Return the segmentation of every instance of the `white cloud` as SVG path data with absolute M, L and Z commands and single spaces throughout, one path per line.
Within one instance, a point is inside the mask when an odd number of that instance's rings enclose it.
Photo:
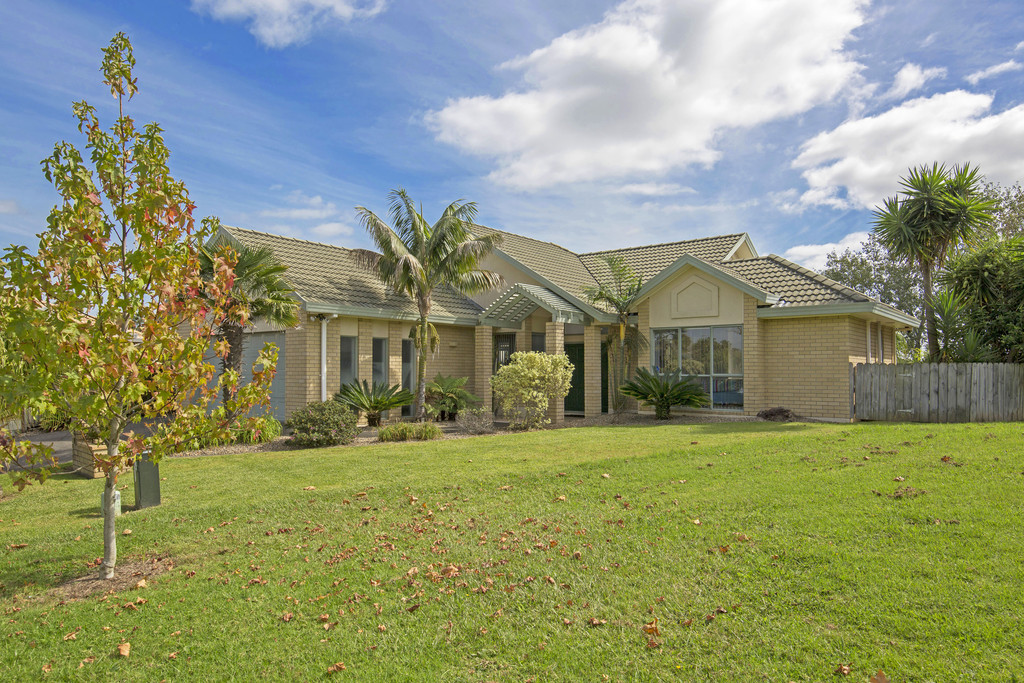
M 22 210 L 16 200 L 0 200 L 0 215 L 20 213 Z
M 260 212 L 260 216 L 298 220 L 322 220 L 336 215 L 339 211 L 333 202 L 326 202 L 320 195 L 308 196 L 300 191 L 294 191 L 288 195 L 287 201 L 294 205 L 290 207 L 264 210 Z
M 859 81 L 861 66 L 842 50 L 852 31 L 863 23 L 865 0 L 836 0 L 825 4 L 817 0 L 705 0 L 683 3 L 666 0 L 627 0 L 608 13 L 601 22 L 569 32 L 530 54 L 503 64 L 501 68 L 522 72 L 522 85 L 499 96 L 462 97 L 425 116 L 438 139 L 467 152 L 496 160 L 497 166 L 489 178 L 514 188 L 537 189 L 551 184 L 658 174 L 695 164 L 711 165 L 720 157 L 715 138 L 729 128 L 746 128 L 801 113 L 842 94 Z
M 353 228 L 345 223 L 337 222 L 325 222 L 310 229 L 312 233 L 320 237 L 335 237 L 341 235 L 349 236 L 353 234 Z
M 357 18 L 366 18 L 374 16 L 384 10 L 384 0 L 192 0 L 191 7 L 193 11 L 207 13 L 219 20 L 247 22 L 249 30 L 259 41 L 272 48 L 281 48 L 307 40 L 314 30 L 332 21 L 347 22 Z
M 810 188 L 801 197 L 802 204 L 831 206 L 835 208 L 871 208 L 896 191 L 899 177 L 906 174 L 908 168 L 935 161 L 949 165 L 966 162 L 977 165 L 990 180 L 1010 184 L 1024 177 L 1024 158 L 1006 152 L 1018 147 L 1024 136 L 1024 104 L 990 115 L 993 96 L 959 90 L 904 102 L 878 115 L 845 122 L 833 130 L 821 133 L 805 143 L 792 166 L 801 169 Z
M 626 194 L 648 196 L 667 196 L 681 194 L 691 194 L 697 192 L 692 188 L 672 183 L 637 183 L 624 185 L 614 190 L 614 194 Z
M 1000 74 L 1024 69 L 1024 65 L 1013 60 L 1010 60 L 975 72 L 964 78 L 972 85 L 976 85 L 982 80 Z
M 896 75 L 892 86 L 882 97 L 886 99 L 901 99 L 910 93 L 923 87 L 928 80 L 945 77 L 948 69 L 939 67 L 923 69 L 918 65 L 911 63 L 906 63 Z
M 1024 50 L 1024 41 L 1021 41 L 1015 46 L 1014 51 L 1019 51 Z
M 861 248 L 862 244 L 868 237 L 870 233 L 865 231 L 861 231 L 848 234 L 837 242 L 818 244 L 797 245 L 786 250 L 783 256 L 788 259 L 813 270 L 819 270 L 826 265 L 826 256 L 833 251 L 843 252 L 848 249 L 856 250 Z

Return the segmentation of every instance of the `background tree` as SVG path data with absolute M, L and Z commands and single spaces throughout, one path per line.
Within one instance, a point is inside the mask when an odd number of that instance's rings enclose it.
M 994 236 L 1004 239 L 1011 239 L 1017 237 L 1024 237 L 1024 189 L 1019 182 L 1005 187 L 997 183 L 985 183 L 982 191 L 985 196 L 994 202 L 990 229 Z
M 647 348 L 648 342 L 637 326 L 629 324 L 629 316 L 635 306 L 641 286 L 640 278 L 620 255 L 608 255 L 603 259 L 609 270 L 610 280 L 596 286 L 586 286 L 582 289 L 591 303 L 604 305 L 614 311 L 617 319 L 618 339 L 609 344 L 609 361 L 612 377 L 612 386 L 616 387 L 612 399 L 612 407 L 615 412 L 622 412 L 625 406 L 625 396 L 619 389 L 629 378 L 630 371 L 635 365 L 640 353 Z
M 823 275 L 871 296 L 884 303 L 923 319 L 921 273 L 904 259 L 890 255 L 874 233 L 870 234 L 858 250 L 847 249 L 841 253 L 835 250 L 826 255 L 826 267 L 821 271 Z M 921 346 L 922 331 L 920 327 L 903 333 L 909 349 L 917 349 Z
M 994 238 L 958 255 L 950 261 L 939 282 L 962 303 L 957 313 L 958 320 L 965 330 L 964 339 L 967 349 L 979 345 L 985 346 L 993 359 L 1009 362 L 1024 362 L 1024 236 L 1010 239 Z M 977 340 L 968 340 L 969 333 L 975 335 Z
M 0 375 L 0 397 L 19 408 L 30 407 L 37 415 L 63 409 L 71 418 L 74 430 L 94 435 L 106 445 L 106 456 L 96 460 L 105 475 L 104 546 L 100 578 L 112 579 L 117 557 L 113 495 L 119 475 L 147 450 L 154 461 L 212 425 L 217 437 L 227 436 L 227 414 L 244 414 L 252 405 L 269 403 L 267 389 L 273 374 L 277 350 L 264 349 L 249 386 L 237 390 L 238 372 L 228 371 L 219 381 L 230 386 L 229 399 L 208 416 L 206 410 L 219 387 L 211 382 L 215 369 L 203 359 L 213 337 L 212 326 L 229 319 L 244 325 L 250 312 L 231 303 L 232 264 L 220 255 L 213 258 L 213 280 L 203 283 L 198 263 L 201 246 L 216 229 L 216 221 L 206 220 L 197 226 L 192 216 L 194 207 L 183 184 L 171 176 L 161 128 L 153 122 L 139 130 L 123 108 L 137 91 L 132 50 L 128 37 L 119 32 L 104 51 L 101 72 L 117 103 L 118 118 L 109 130 L 102 130 L 94 108 L 81 100 L 72 107 L 92 163 L 90 168 L 77 148 L 61 141 L 43 164 L 45 177 L 54 184 L 62 200 L 52 210 L 35 255 L 24 246 L 10 246 L 0 263 L 0 329 L 5 330 L 12 357 L 25 363 L 21 376 Z M 49 446 L 8 440 L 0 458 L 19 487 L 45 479 Z M 125 430 L 141 420 L 153 421 L 144 435 Z M 228 352 L 223 340 L 216 345 L 221 358 Z
M 933 304 L 933 279 L 952 249 L 971 240 L 990 225 L 994 202 L 981 194 L 979 171 L 968 164 L 958 165 L 950 170 L 936 162 L 930 167 L 926 166 L 910 169 L 908 175 L 900 179 L 901 191 L 895 196 L 887 198 L 881 207 L 875 209 L 875 230 L 881 244 L 894 256 L 903 258 L 916 265 L 922 276 L 923 307 L 929 355 L 934 358 L 940 354 Z
M 418 349 L 415 418 L 421 421 L 425 416 L 426 367 L 428 346 L 436 346 L 437 334 L 429 320 L 433 292 L 440 287 L 449 286 L 469 296 L 501 286 L 504 281 L 499 274 L 478 268 L 479 260 L 491 252 L 501 238 L 497 235 L 474 237 L 470 230 L 477 212 L 476 203 L 456 201 L 449 205 L 435 223 L 431 224 L 426 221 L 404 189 L 399 188 L 389 193 L 391 226 L 364 207 L 355 207 L 361 222 L 380 252 L 360 251 L 363 262 L 376 273 L 383 283 L 397 292 L 410 297 L 417 305 L 419 316 L 414 338 Z
M 278 261 L 272 250 L 266 247 L 243 246 L 231 247 L 234 262 L 234 283 L 228 293 L 228 305 L 234 308 L 247 311 L 248 315 L 245 323 L 234 317 L 222 319 L 215 330 L 218 338 L 226 341 L 229 347 L 227 355 L 221 359 L 222 375 L 230 371 L 240 374 L 242 369 L 246 328 L 261 320 L 276 328 L 289 328 L 298 324 L 299 303 L 293 297 L 294 291 L 282 277 L 288 268 Z M 204 248 L 199 254 L 200 271 L 204 281 L 211 282 L 216 278 L 216 256 Z M 223 400 L 229 400 L 230 385 L 226 383 L 222 386 Z

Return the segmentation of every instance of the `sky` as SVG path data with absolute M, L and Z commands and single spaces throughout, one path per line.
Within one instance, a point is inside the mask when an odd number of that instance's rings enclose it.
M 898 190 L 899 179 L 912 166 L 935 163 L 977 165 L 989 181 L 1007 185 L 1024 180 L 1024 6 L 1017 0 L 827 0 L 517 0 L 513 2 L 377 0 L 4 0 L 0 5 L 0 244 L 34 245 L 58 196 L 39 168 L 58 140 L 82 145 L 71 111 L 72 102 L 83 99 L 98 107 L 102 122 L 112 124 L 115 108 L 98 72 L 102 49 L 119 30 L 130 35 L 140 90 L 127 111 L 139 122 L 157 121 L 164 128 L 173 172 L 189 189 L 199 216 L 218 216 L 223 223 L 351 247 L 371 247 L 354 209 L 361 205 L 385 217 L 391 189 L 404 187 L 432 221 L 454 200 L 474 201 L 479 223 L 556 243 L 581 252 L 747 231 L 761 254 L 776 253 L 818 269 L 831 249 L 856 247 L 872 227 L 872 209 Z

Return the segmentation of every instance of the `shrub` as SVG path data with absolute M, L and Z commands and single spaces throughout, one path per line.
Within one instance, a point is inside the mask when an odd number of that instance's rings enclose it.
M 39 428 L 46 432 L 63 431 L 69 429 L 71 425 L 71 415 L 59 407 L 53 412 L 45 413 L 39 417 Z
M 456 429 L 465 434 L 476 435 L 493 433 L 495 431 L 494 424 L 493 415 L 491 411 L 484 408 L 470 408 L 459 412 L 455 424 Z
M 463 388 L 469 377 L 443 376 L 439 373 L 433 380 L 427 383 L 426 390 L 426 410 L 428 414 L 438 420 L 455 420 L 458 414 L 471 403 L 479 403 L 481 400 Z
M 234 443 L 256 444 L 269 442 L 280 436 L 282 432 L 282 425 L 277 419 L 271 416 L 261 416 L 252 419 L 250 424 L 244 423 L 232 429 L 231 436 Z
M 621 386 L 620 390 L 622 394 L 638 399 L 642 404 L 654 406 L 656 419 L 669 419 L 671 406 L 703 407 L 709 405 L 709 398 L 701 385 L 696 382 L 692 377 L 684 376 L 678 371 L 669 373 L 655 374 L 644 368 L 638 368 L 635 377 Z
M 528 429 L 540 426 L 549 422 L 546 416 L 550 402 L 564 400 L 570 389 L 573 366 L 564 354 L 555 355 L 537 352 L 517 352 L 512 354 L 510 362 L 500 368 L 490 381 L 502 412 L 510 421 L 510 429 Z
M 384 383 L 378 383 L 368 384 L 366 380 L 362 380 L 362 384 L 355 382 L 344 384 L 334 396 L 334 400 L 355 410 L 353 411 L 366 413 L 368 427 L 379 427 L 381 423 L 381 415 L 385 411 L 412 403 L 415 399 L 413 394 L 397 385 L 388 385 Z
M 392 442 L 414 440 L 432 440 L 440 437 L 444 434 L 438 426 L 430 422 L 420 423 L 413 423 L 404 422 L 383 427 L 378 430 L 378 439 L 383 442 Z
M 357 416 L 350 408 L 335 400 L 310 403 L 294 412 L 285 425 L 294 431 L 290 443 L 294 445 L 306 447 L 318 447 L 350 443 L 359 430 L 356 426 Z

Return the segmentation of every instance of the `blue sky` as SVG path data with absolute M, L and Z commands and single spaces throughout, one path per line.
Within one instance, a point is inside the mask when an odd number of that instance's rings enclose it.
M 73 100 L 86 99 L 111 123 L 112 101 L 99 80 L 100 50 L 118 30 L 130 34 L 141 90 L 130 108 L 137 120 L 162 123 L 172 155 L 172 171 L 189 186 L 199 215 L 216 215 L 225 223 L 355 247 L 369 246 L 352 209 L 359 204 L 384 215 L 389 189 L 404 186 L 432 218 L 449 202 L 461 198 L 478 202 L 481 223 L 587 251 L 746 230 L 762 253 L 778 253 L 815 267 L 833 245 L 856 245 L 870 227 L 871 207 L 896 190 L 898 178 L 911 164 L 971 161 L 993 181 L 1008 185 L 1024 178 L 1024 8 L 1016 1 L 904 0 L 886 3 L 854 0 L 548 1 L 269 0 L 117 1 L 5 0 L 0 6 L 0 243 L 33 244 L 57 195 L 42 177 L 39 164 L 59 139 L 81 144 L 69 109 Z

